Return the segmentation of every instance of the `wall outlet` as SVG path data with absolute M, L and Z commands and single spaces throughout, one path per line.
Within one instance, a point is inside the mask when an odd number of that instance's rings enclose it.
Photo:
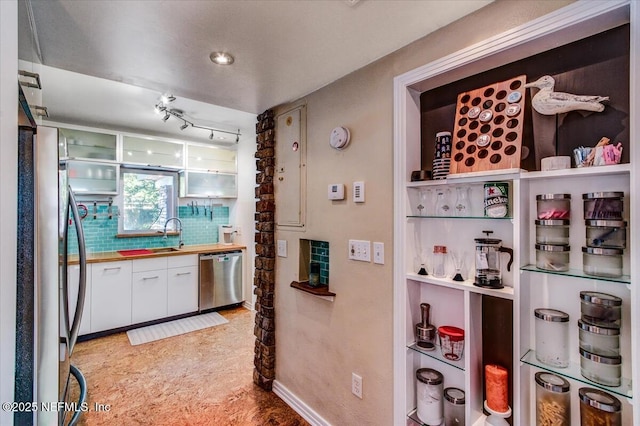
M 360 240 L 349 240 L 349 250 L 348 259 L 369 262 L 371 261 L 371 257 L 370 241 Z
M 285 240 L 277 240 L 277 255 L 280 257 L 287 257 L 287 241 Z
M 235 230 L 237 236 L 241 236 L 242 234 L 241 230 L 242 232 L 241 226 L 236 225 Z
M 352 393 L 356 396 L 361 399 L 363 398 L 363 386 L 362 377 L 356 374 L 357 373 L 352 373 Z

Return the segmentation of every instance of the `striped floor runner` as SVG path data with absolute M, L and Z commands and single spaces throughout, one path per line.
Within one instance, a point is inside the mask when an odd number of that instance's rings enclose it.
M 172 321 L 131 330 L 127 331 L 127 335 L 131 345 L 138 345 L 202 329 L 222 324 L 229 323 L 226 319 L 216 312 L 210 312 L 210 313 L 184 318 Z

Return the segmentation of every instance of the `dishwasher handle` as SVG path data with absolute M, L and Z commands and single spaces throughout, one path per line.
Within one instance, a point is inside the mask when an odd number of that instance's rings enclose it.
M 199 256 L 199 260 L 208 260 L 215 259 L 222 256 L 222 257 L 230 255 L 236 255 L 241 254 L 241 251 L 234 251 L 230 252 L 224 252 L 208 254 L 200 254 Z

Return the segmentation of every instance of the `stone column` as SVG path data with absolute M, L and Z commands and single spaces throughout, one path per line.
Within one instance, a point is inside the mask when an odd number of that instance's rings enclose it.
M 254 354 L 254 367 L 253 380 L 257 385 L 266 390 L 271 390 L 273 381 L 275 377 L 275 323 L 274 300 L 275 276 L 275 201 L 273 180 L 275 169 L 275 126 L 273 110 L 268 110 L 257 117 L 258 122 L 256 126 L 257 140 L 256 162 L 257 168 L 255 196 L 256 200 L 255 266 L 254 291 L 257 297 L 255 306 L 256 310 L 254 332 L 256 338 Z

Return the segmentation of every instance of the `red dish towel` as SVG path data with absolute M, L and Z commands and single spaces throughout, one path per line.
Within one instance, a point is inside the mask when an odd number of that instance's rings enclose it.
M 133 249 L 129 250 L 118 250 L 117 252 L 123 256 L 130 256 L 141 255 L 150 254 L 154 253 L 150 250 L 146 249 Z

